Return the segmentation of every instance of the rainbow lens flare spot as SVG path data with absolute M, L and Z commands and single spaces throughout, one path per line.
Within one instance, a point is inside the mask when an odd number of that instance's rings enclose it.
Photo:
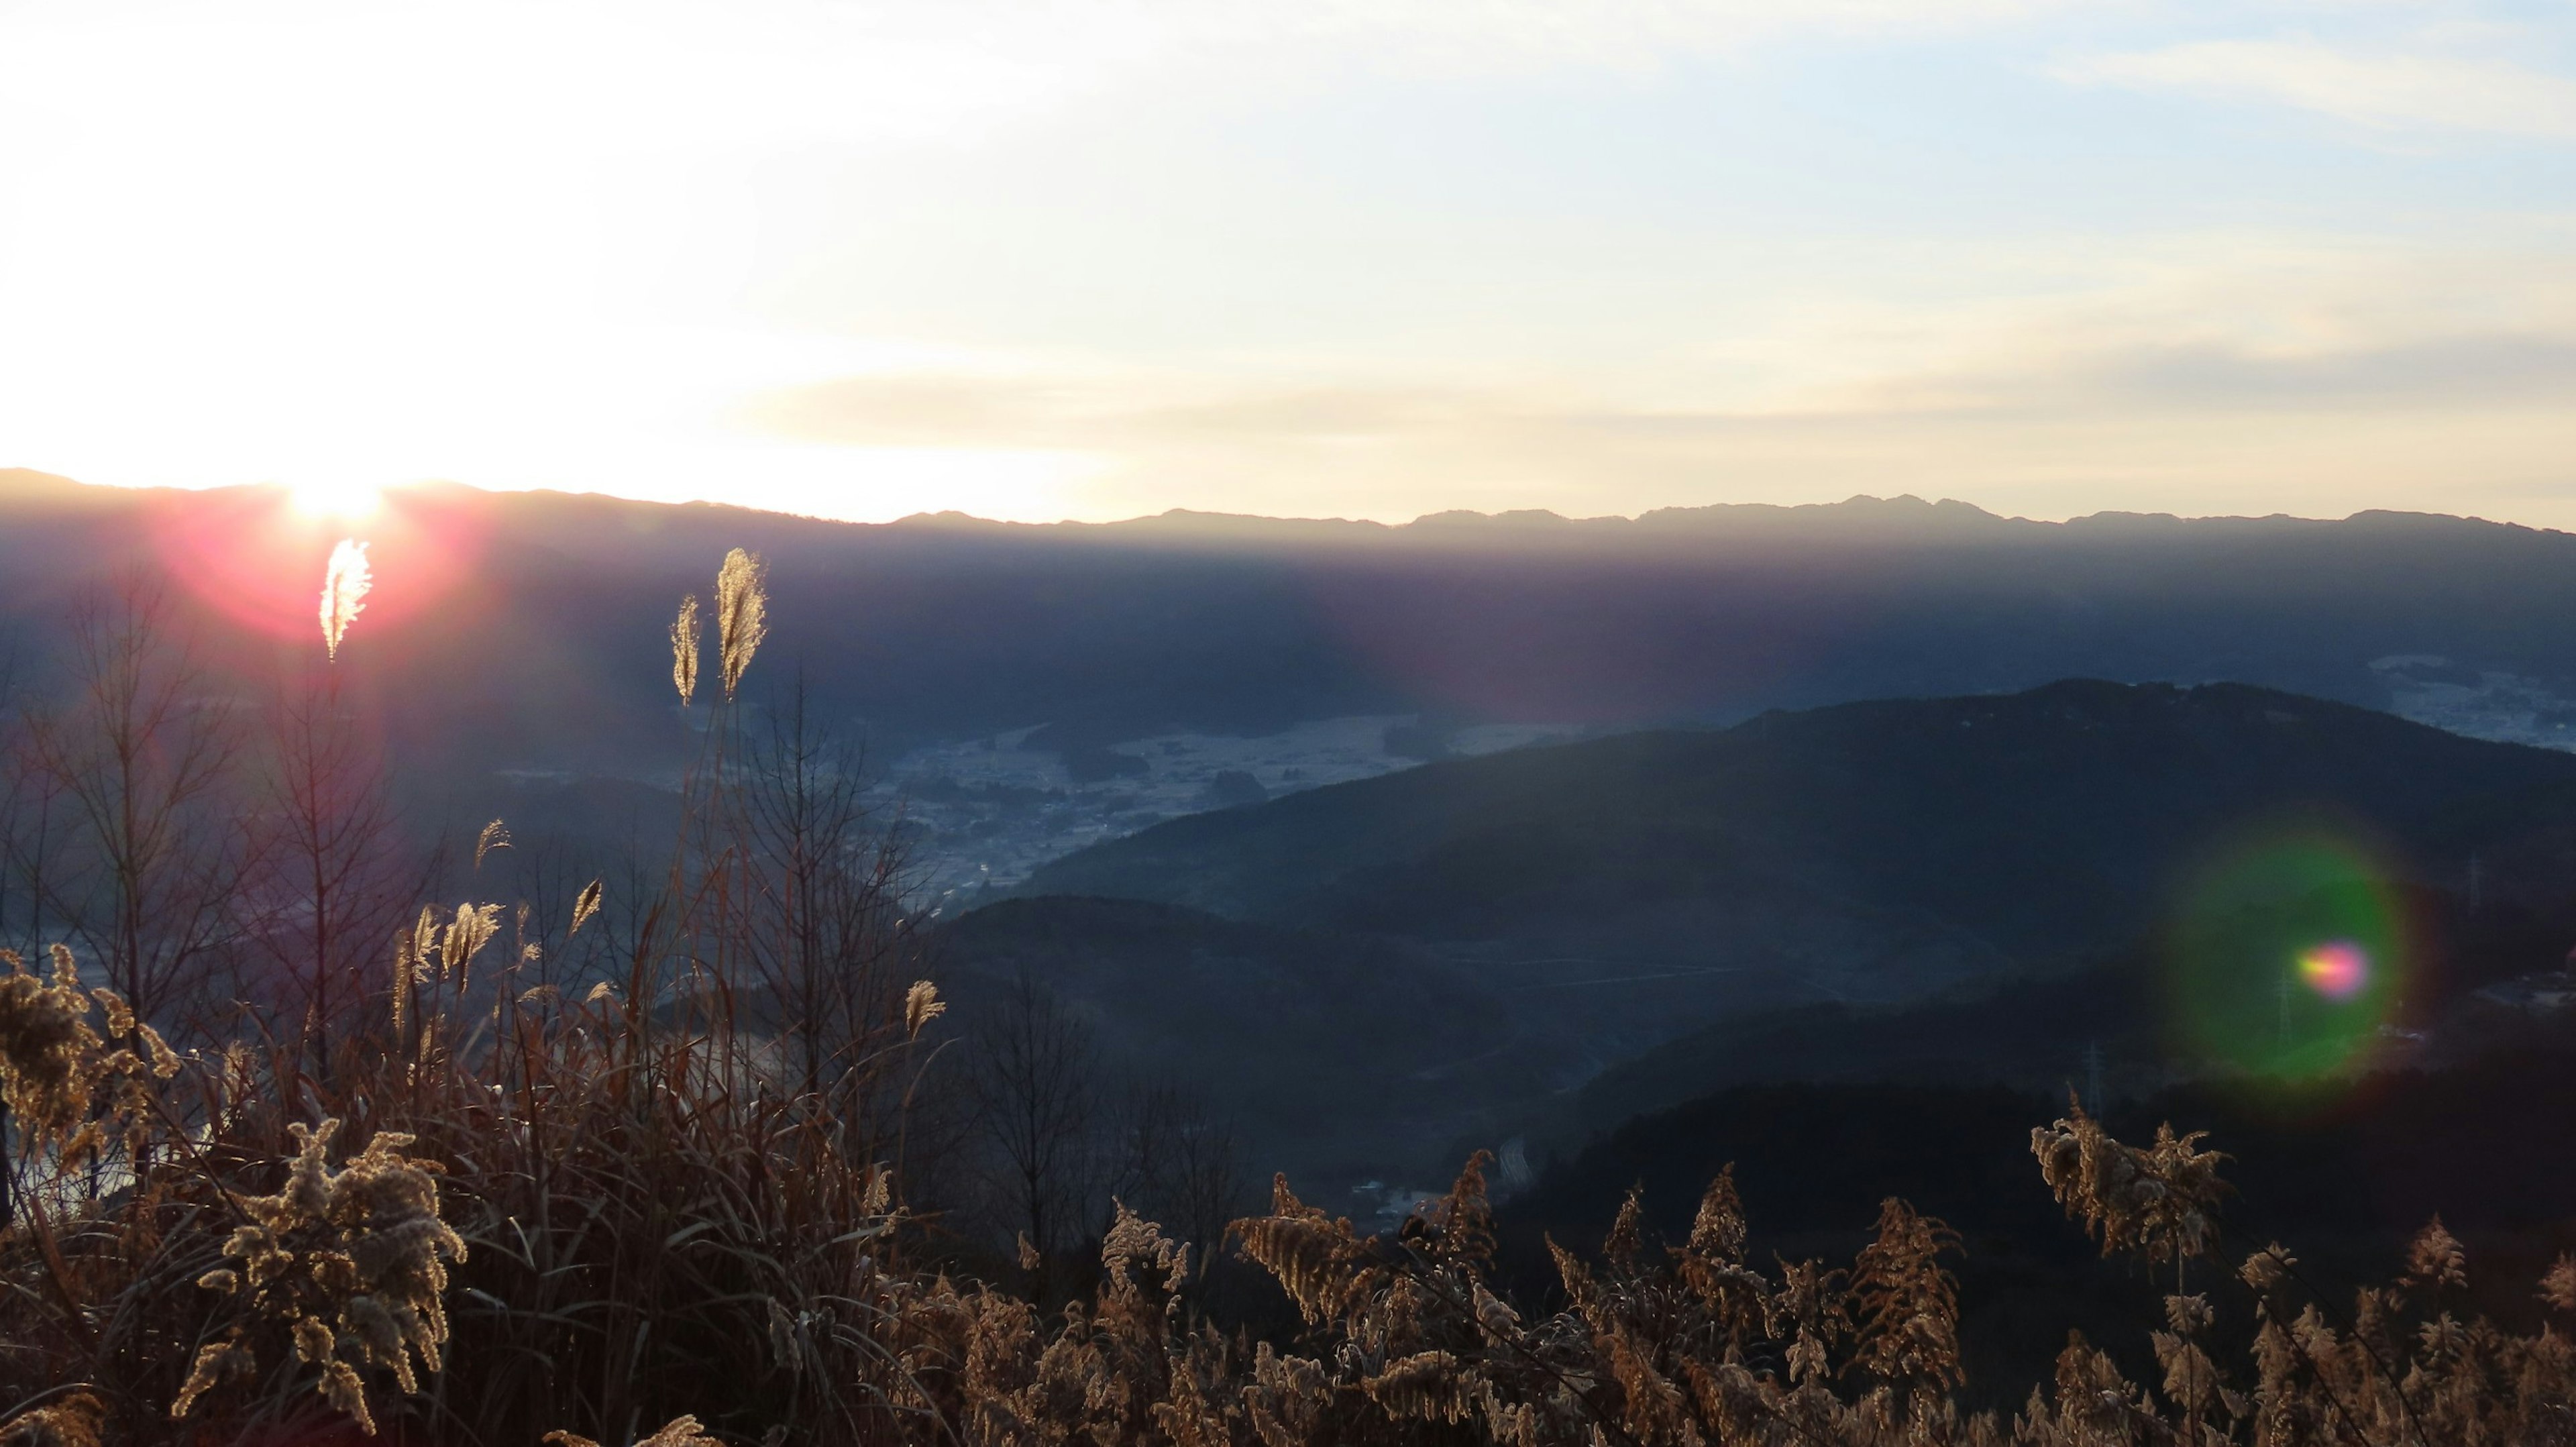
M 2365 988 L 2369 973 L 2367 955 L 2359 946 L 2347 941 L 2338 941 L 2315 946 L 2298 956 L 2297 967 L 2300 979 L 2316 993 L 2334 1001 L 2350 1000 Z
M 2394 1016 L 2414 949 L 2414 931 L 2390 872 L 2369 849 L 2338 833 L 2307 829 L 2247 837 L 2209 857 L 2178 896 L 2166 933 L 2169 1018 L 2180 1043 L 2205 1060 L 2258 1076 L 2295 1081 L 2337 1075 L 2359 1062 Z

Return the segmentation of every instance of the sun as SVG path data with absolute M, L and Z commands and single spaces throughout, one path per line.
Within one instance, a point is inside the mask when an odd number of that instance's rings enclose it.
M 381 490 L 373 484 L 353 481 L 309 480 L 293 484 L 290 490 L 290 502 L 296 511 L 310 517 L 352 520 L 371 516 L 382 506 Z

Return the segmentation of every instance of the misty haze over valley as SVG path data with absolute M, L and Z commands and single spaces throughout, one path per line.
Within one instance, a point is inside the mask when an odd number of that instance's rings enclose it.
M 671 819 L 696 714 L 654 698 L 652 614 L 725 539 L 759 547 L 775 594 L 771 680 L 743 697 L 751 728 L 784 707 L 848 745 L 869 819 L 900 852 L 903 897 L 934 922 L 959 999 L 1036 966 L 1129 1071 L 1205 1090 L 1279 1166 L 1404 1210 L 1469 1141 L 1509 1145 L 1513 1181 L 1633 1111 L 1689 1094 L 1607 1095 L 1697 1034 L 1820 1007 L 1881 1011 L 2093 968 L 2150 942 L 2178 872 L 2237 833 L 2322 810 L 2363 821 L 2422 888 L 2460 895 L 2475 857 L 2485 893 L 2557 917 L 2555 782 L 2576 764 L 2576 650 L 2556 621 L 2576 600 L 2576 537 L 2425 515 L 2370 514 L 2339 522 L 2105 516 L 2044 525 L 1904 497 L 1798 509 L 1720 507 L 1623 520 L 1441 515 L 1405 527 L 1175 515 L 1111 525 L 1010 526 L 945 515 L 870 526 L 586 497 L 431 489 L 396 497 L 373 550 L 385 587 L 345 676 L 389 734 L 408 827 L 435 836 L 507 819 L 520 866 L 630 873 Z M 270 525 L 271 494 L 124 493 L 20 476 L 2 543 L 20 658 L 41 669 L 44 602 L 172 558 L 173 539 Z M 224 667 L 246 670 L 305 607 L 294 590 L 179 594 Z M 2521 798 L 2520 812 L 2462 832 L 2380 792 L 2398 778 Z M 1970 1076 L 2046 1088 L 2099 1040 L 1992 1047 Z M 2111 1074 L 2141 1087 L 2191 1075 L 2160 1039 L 2115 1046 Z M 404 598 L 405 549 L 471 552 L 473 576 Z M 1941 837 L 2021 787 L 2045 810 L 2008 836 Z M 2318 774 L 2309 729 L 2354 740 L 2351 771 Z M 1433 998 L 1438 1021 L 1359 1046 L 1356 1020 L 1417 1020 Z M 2468 968 L 2478 982 L 2557 966 L 2532 953 Z M 1312 1038 L 1283 1032 L 1279 1008 L 1317 1013 Z M 1272 980 L 1262 1004 L 1238 990 L 1237 969 Z M 1783 1061 L 1762 1079 L 1853 1069 Z M 1924 868 L 1966 895 L 1919 894 Z

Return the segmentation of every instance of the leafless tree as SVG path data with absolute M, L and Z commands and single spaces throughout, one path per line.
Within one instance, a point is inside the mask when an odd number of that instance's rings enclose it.
M 60 784 L 37 762 L 30 735 L 31 701 L 21 695 L 14 656 L 4 678 L 0 678 L 0 941 L 28 959 L 38 955 L 60 925 L 48 912 L 42 883 L 61 844 L 67 818 Z
M 879 1078 L 870 1061 L 900 1031 L 902 994 L 918 973 L 913 925 L 900 904 L 901 853 L 887 833 L 876 828 L 865 798 L 861 755 L 813 717 L 806 681 L 800 673 L 744 751 L 738 785 L 741 954 L 772 1014 L 790 1089 L 858 1126 L 870 1112 L 869 1089 Z
M 1170 1229 L 1196 1248 L 1195 1272 L 1203 1277 L 1216 1256 L 1227 1223 L 1246 1212 L 1248 1190 L 1241 1144 L 1232 1130 L 1211 1116 L 1202 1097 L 1182 1085 L 1151 1084 L 1132 1089 L 1123 1115 L 1116 1195 L 1132 1209 Z
M 269 712 L 269 747 L 261 782 L 260 844 L 244 895 L 259 903 L 256 936 L 279 976 L 260 996 L 282 996 L 297 1020 L 302 1053 L 313 1070 L 327 1069 L 329 1041 L 361 998 L 364 975 L 388 954 L 390 938 L 428 883 L 421 869 L 404 861 L 382 758 L 329 679 L 309 676 L 297 684 L 281 686 Z
M 1004 1219 L 1042 1259 L 1084 1230 L 1097 1175 L 1098 1063 L 1090 1028 L 1069 1013 L 1035 976 L 1024 969 L 979 1003 L 984 1015 L 975 1028 L 972 1086 L 977 1122 L 993 1152 L 999 1209 Z
M 31 713 L 26 730 L 28 757 L 66 817 L 66 835 L 32 879 L 36 895 L 100 964 L 108 982 L 145 1015 L 166 1017 L 203 978 L 235 933 L 230 907 L 251 855 L 245 832 L 223 797 L 241 756 L 241 733 L 232 700 L 219 692 L 192 639 L 177 633 L 159 585 L 133 575 L 77 605 L 68 630 L 66 697 Z
M 19 696 L 14 654 L 0 677 L 0 942 L 10 942 L 22 956 L 34 956 L 45 942 L 47 919 L 39 881 L 45 876 L 48 853 L 57 831 L 54 821 L 59 791 L 43 771 L 34 767 L 26 736 L 25 701 Z M 16 1220 L 16 1174 L 10 1149 L 9 1113 L 5 1101 L 0 1101 L 0 1229 Z

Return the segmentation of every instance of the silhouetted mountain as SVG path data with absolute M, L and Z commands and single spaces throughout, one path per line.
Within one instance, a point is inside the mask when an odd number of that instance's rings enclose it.
M 2374 704 L 2387 701 L 2392 656 L 2435 670 L 2503 671 L 2576 697 L 2576 536 L 2432 516 L 2367 513 L 2342 522 L 2101 516 L 2058 525 L 2000 518 L 1961 503 L 1865 499 L 1819 507 L 1726 506 L 1587 520 L 1445 514 L 1400 527 L 1177 514 L 1116 524 L 1002 525 L 947 514 L 870 527 L 723 507 L 433 486 L 393 493 L 386 513 L 352 529 L 372 541 L 379 591 L 346 656 L 416 747 L 477 765 L 644 772 L 671 767 L 684 742 L 663 687 L 663 623 L 682 591 L 702 590 L 726 547 L 753 547 L 772 562 L 774 632 L 760 690 L 801 665 L 828 717 L 865 727 L 882 748 L 1052 724 L 1075 754 L 1170 727 L 1260 734 L 1304 719 L 1377 714 L 1626 727 L 1743 718 L 1767 707 L 2016 689 L 2071 675 L 2186 682 L 2232 679 Z M 77 586 L 139 559 L 171 571 L 212 620 L 307 647 L 311 592 L 336 529 L 288 515 L 279 489 L 129 493 L 0 471 L 0 616 L 32 654 Z

